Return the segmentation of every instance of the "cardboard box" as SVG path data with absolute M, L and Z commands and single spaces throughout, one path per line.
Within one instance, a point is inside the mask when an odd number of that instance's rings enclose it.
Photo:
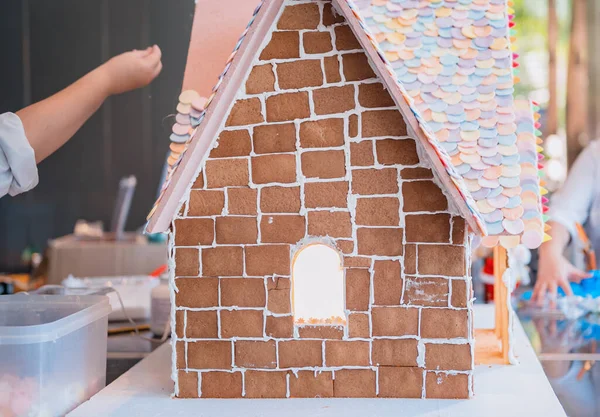
M 125 234 L 125 239 L 117 241 L 107 238 L 100 240 L 81 240 L 69 235 L 50 241 L 49 246 L 49 259 L 48 284 L 60 284 L 62 280 L 71 275 L 78 277 L 85 277 L 147 275 L 160 266 L 167 263 L 167 243 L 149 243 L 145 237 L 137 234 Z

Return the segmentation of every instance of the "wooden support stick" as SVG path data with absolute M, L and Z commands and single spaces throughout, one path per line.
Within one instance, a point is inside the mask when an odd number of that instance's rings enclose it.
M 510 296 L 509 291 L 502 278 L 508 267 L 507 250 L 499 245 L 494 248 L 494 269 L 495 283 L 494 287 L 495 317 L 495 333 L 501 343 L 502 355 L 504 363 L 510 364 L 508 356 L 509 352 L 509 316 L 510 312 L 507 304 Z

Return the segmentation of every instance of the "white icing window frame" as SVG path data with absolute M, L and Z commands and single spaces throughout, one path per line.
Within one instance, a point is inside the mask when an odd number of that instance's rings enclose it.
M 343 257 L 334 245 L 319 240 L 298 245 L 292 259 L 292 289 L 291 293 L 292 311 L 295 326 L 315 325 L 334 326 L 346 325 L 345 290 L 345 272 L 343 266 Z M 303 260 L 314 260 L 316 255 L 318 264 Z

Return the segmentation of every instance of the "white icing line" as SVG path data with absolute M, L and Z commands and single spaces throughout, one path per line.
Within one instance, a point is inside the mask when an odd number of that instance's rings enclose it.
M 217 314 L 217 335 L 220 340 L 222 337 L 222 333 L 221 316 L 220 311 L 218 311 Z M 208 309 L 205 311 L 213 311 L 213 309 Z
M 232 338 L 231 343 L 231 364 L 232 368 L 236 368 L 235 359 L 235 341 L 238 339 L 236 338 Z
M 201 398 L 202 398 L 202 372 L 198 372 L 198 397 Z
M 277 65 L 279 65 L 275 62 L 268 64 L 272 66 L 272 70 L 274 74 L 275 81 L 274 86 L 274 90 L 277 91 L 280 89 L 279 83 L 279 79 L 277 69 Z M 266 113 L 266 109 L 264 109 L 265 111 L 265 115 Z
M 451 216 L 450 221 L 450 228 L 449 232 L 450 234 L 449 239 L 450 237 L 450 243 L 453 244 L 455 243 L 454 240 L 453 232 L 454 228 L 454 217 Z
M 177 368 L 177 353 L 176 344 L 178 340 L 178 336 L 176 333 L 176 294 L 178 291 L 175 281 L 175 251 L 174 247 L 175 231 L 175 224 L 173 221 L 171 231 L 168 235 L 168 252 L 169 256 L 167 264 L 168 264 L 168 268 L 171 310 L 170 311 L 171 330 L 172 336 L 170 341 L 172 350 L 171 357 L 172 362 L 171 373 L 171 378 L 174 383 L 174 394 L 176 397 L 179 393 L 179 384 Z M 187 366 L 187 353 L 186 355 L 186 368 Z
M 418 353 L 416 361 L 418 367 L 425 368 L 426 364 L 425 363 L 425 341 L 420 339 L 417 345 L 417 351 Z
M 245 387 L 245 375 L 246 369 L 240 368 L 239 369 L 241 370 L 242 382 L 242 397 L 244 397 L 246 396 Z
M 224 191 L 224 206 L 221 214 L 222 216 L 226 216 L 229 215 L 229 208 L 228 210 L 229 195 L 228 190 L 225 186 Z M 216 238 L 216 232 L 215 234 L 215 240 Z M 248 159 L 249 163 L 251 162 Z
M 422 341 L 428 344 L 452 344 L 459 345 L 471 343 L 474 339 L 461 337 L 448 339 L 444 338 L 432 338 L 422 339 L 415 335 L 391 336 L 375 336 L 368 338 L 360 338 L 358 337 L 350 339 L 350 341 L 363 341 L 368 342 L 372 340 L 413 340 Z M 284 342 L 300 340 L 312 340 L 316 341 L 331 340 L 344 340 L 342 339 L 324 339 L 316 337 L 290 338 L 281 338 L 257 336 L 253 337 L 237 337 L 226 338 L 228 339 L 218 338 L 182 338 L 177 341 L 192 343 L 198 342 L 217 341 L 243 340 L 244 341 L 273 341 Z M 352 313 L 364 314 L 364 312 L 354 312 Z M 298 329 L 303 326 L 294 326 Z M 308 325 L 312 327 L 317 325 Z

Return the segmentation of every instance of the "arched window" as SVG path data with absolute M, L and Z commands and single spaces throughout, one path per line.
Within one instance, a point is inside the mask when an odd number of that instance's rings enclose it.
M 310 244 L 300 250 L 294 258 L 292 267 L 293 303 L 294 321 L 298 324 L 345 324 L 344 301 L 344 281 L 340 255 L 332 248 L 323 244 Z

